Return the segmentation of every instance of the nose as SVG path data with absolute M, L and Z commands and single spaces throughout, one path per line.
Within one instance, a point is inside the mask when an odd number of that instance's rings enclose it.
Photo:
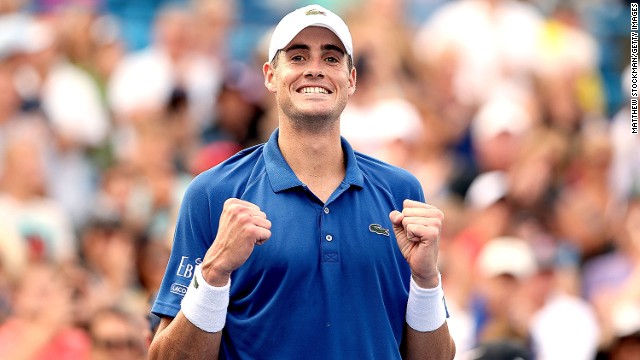
M 323 71 L 321 67 L 321 63 L 318 61 L 310 61 L 307 68 L 304 73 L 304 76 L 313 78 L 315 77 L 319 77 L 321 78 L 325 76 L 325 72 Z
M 325 76 L 324 73 L 324 71 L 320 70 L 312 69 L 308 69 L 304 72 L 304 76 L 313 78 L 315 77 L 319 77 L 321 78 Z

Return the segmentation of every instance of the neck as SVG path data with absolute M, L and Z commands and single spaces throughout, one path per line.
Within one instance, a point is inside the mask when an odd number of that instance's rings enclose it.
M 284 158 L 299 179 L 320 199 L 325 203 L 344 178 L 346 170 L 343 152 L 340 138 L 339 127 L 334 127 L 319 132 L 302 130 L 281 124 L 278 143 Z

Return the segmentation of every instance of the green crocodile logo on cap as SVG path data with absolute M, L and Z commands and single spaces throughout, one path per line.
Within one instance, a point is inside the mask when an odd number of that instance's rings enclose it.
M 326 15 L 326 13 L 320 10 L 312 9 L 306 12 L 305 15 Z
M 197 277 L 195 276 L 194 275 L 193 280 L 194 288 L 197 289 L 199 288 L 199 284 L 197 280 Z
M 381 235 L 388 236 L 390 235 L 389 230 L 389 229 L 384 228 L 379 224 L 370 224 L 369 229 L 372 232 Z

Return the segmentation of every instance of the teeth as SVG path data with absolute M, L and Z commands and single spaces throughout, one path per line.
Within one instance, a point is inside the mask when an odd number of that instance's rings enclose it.
M 309 94 L 315 93 L 318 94 L 328 94 L 328 92 L 327 90 L 320 87 L 306 87 L 301 90 L 302 93 Z

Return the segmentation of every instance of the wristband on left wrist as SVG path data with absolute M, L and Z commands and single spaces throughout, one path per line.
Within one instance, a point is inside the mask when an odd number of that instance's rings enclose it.
M 425 289 L 418 286 L 413 277 L 411 276 L 409 296 L 407 304 L 406 317 L 407 324 L 413 329 L 420 332 L 434 331 L 443 325 L 447 317 L 446 307 L 444 299 L 444 293 L 441 283 L 441 275 L 438 273 L 438 285 L 434 288 Z

